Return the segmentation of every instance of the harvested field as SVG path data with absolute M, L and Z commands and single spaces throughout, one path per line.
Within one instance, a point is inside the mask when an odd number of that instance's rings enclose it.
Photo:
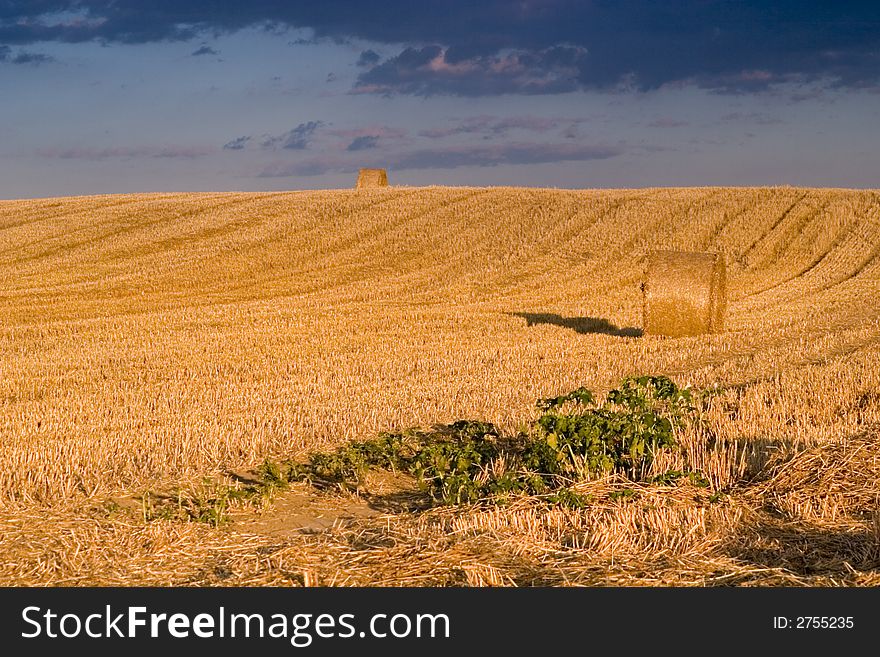
M 279 193 L 153 194 L 0 201 L 0 541 L 0 584 L 381 585 L 877 585 L 880 581 L 880 486 L 876 479 L 880 426 L 880 192 L 833 189 L 717 188 L 564 191 L 514 188 L 393 188 Z M 175 519 L 146 520 L 148 499 L 247 479 L 265 459 L 294 458 L 388 431 L 476 417 L 512 433 L 535 416 L 535 400 L 584 386 L 602 392 L 638 374 L 666 374 L 682 385 L 719 389 L 700 426 L 679 436 L 683 450 L 657 458 L 654 470 L 697 469 L 707 476 L 709 487 L 600 479 L 582 484 L 593 503 L 585 509 L 559 508 L 525 498 L 503 507 L 481 505 L 416 511 L 394 506 L 395 483 L 368 495 L 312 490 L 300 483 L 259 508 L 241 505 L 221 527 Z M 726 253 L 727 307 L 723 332 L 674 339 L 642 334 L 642 257 L 651 249 Z M 317 530 L 302 519 L 302 509 L 326 519 Z

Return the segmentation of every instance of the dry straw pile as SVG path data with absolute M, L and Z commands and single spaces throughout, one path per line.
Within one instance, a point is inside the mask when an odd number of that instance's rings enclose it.
M 767 464 L 766 481 L 758 485 L 754 491 L 765 504 L 795 518 L 807 520 L 837 520 L 841 518 L 872 519 L 880 512 L 880 459 L 878 455 L 878 430 L 874 427 L 869 431 L 834 443 L 812 446 L 792 456 L 785 452 L 777 453 Z
M 363 188 L 388 187 L 387 173 L 385 169 L 369 168 L 360 168 L 356 188 Z
M 644 333 L 676 337 L 718 332 L 722 331 L 726 304 L 726 268 L 724 255 L 716 253 L 681 252 L 673 251 L 655 251 L 648 254 L 643 288 Z

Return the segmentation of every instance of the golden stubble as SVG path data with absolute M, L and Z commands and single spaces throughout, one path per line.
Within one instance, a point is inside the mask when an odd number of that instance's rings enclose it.
M 880 305 L 880 216 L 877 192 L 783 188 L 714 188 L 568 191 L 512 188 L 387 188 L 317 192 L 129 195 L 0 202 L 0 505 L 15 517 L 52 506 L 68 509 L 103 496 L 136 492 L 252 467 L 267 457 L 287 457 L 396 429 L 478 417 L 514 431 L 534 416 L 534 400 L 584 385 L 602 392 L 630 374 L 668 374 L 682 384 L 725 387 L 706 418 L 720 447 L 710 452 L 701 436 L 686 437 L 688 465 L 701 464 L 716 488 L 731 485 L 761 468 L 774 451 L 834 444 L 880 421 Z M 677 338 L 642 335 L 641 255 L 653 249 L 717 252 L 727 254 L 727 309 L 723 333 Z M 724 511 L 681 508 L 635 519 L 605 514 L 605 539 L 599 525 L 564 539 L 595 553 L 609 554 L 615 535 L 627 545 L 654 549 L 631 528 L 689 524 L 705 528 L 689 538 L 670 530 L 667 545 L 717 544 L 716 527 L 725 527 Z M 503 568 L 476 559 L 461 574 L 465 583 L 510 583 Z M 786 494 L 784 505 L 833 517 Z

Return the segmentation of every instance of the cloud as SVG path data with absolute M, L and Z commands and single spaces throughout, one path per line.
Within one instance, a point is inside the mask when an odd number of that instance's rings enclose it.
M 223 145 L 223 149 L 230 150 L 243 150 L 246 146 L 252 139 L 250 136 L 241 136 L 230 141 Z
M 361 52 L 355 64 L 359 67 L 370 67 L 374 66 L 379 62 L 381 58 L 375 51 L 369 49 Z
M 216 55 L 220 55 L 218 51 L 211 47 L 206 45 L 203 45 L 190 54 L 193 56 Z
M 261 142 L 261 146 L 265 148 L 281 148 L 291 150 L 303 150 L 307 148 L 317 130 L 325 123 L 321 121 L 309 121 L 298 125 L 287 132 L 276 136 L 266 135 Z
M 563 143 L 524 143 L 520 142 L 500 145 L 482 146 L 459 146 L 437 149 L 420 149 L 394 154 L 385 154 L 374 162 L 365 162 L 361 159 L 356 162 L 346 158 L 323 156 L 295 163 L 279 162 L 265 167 L 258 173 L 258 177 L 283 177 L 320 175 L 330 172 L 352 172 L 363 166 L 378 166 L 400 171 L 419 169 L 453 169 L 461 167 L 490 167 L 506 165 L 538 164 L 556 162 L 602 160 L 619 156 L 624 152 L 621 148 L 612 146 Z
M 276 135 L 266 134 L 256 137 L 250 135 L 240 136 L 231 140 L 223 145 L 223 149 L 239 151 L 247 148 L 252 144 L 257 143 L 260 148 L 274 150 L 278 149 L 295 150 L 304 150 L 308 148 L 319 128 L 326 125 L 321 121 L 307 121 L 299 124 L 289 131 Z
M 375 136 L 380 138 L 385 141 L 404 139 L 409 135 L 406 130 L 399 128 L 382 125 L 367 125 L 353 128 L 337 128 L 326 130 L 327 134 L 346 140 L 351 140 L 358 137 L 367 136 Z
M 590 89 L 628 89 L 646 91 L 670 84 L 693 85 L 724 93 L 757 93 L 782 85 L 863 88 L 880 85 L 880 5 L 854 0 L 777 0 L 671 0 L 632 0 L 583 2 L 575 0 L 504 0 L 384 1 L 379 13 L 374 4 L 355 0 L 323 0 L 319 3 L 260 0 L 238 3 L 201 0 L 149 3 L 138 0 L 38 0 L 0 3 L 0 45 L 21 46 L 47 42 L 121 44 L 193 40 L 255 27 L 278 33 L 290 29 L 309 29 L 314 39 L 343 43 L 355 40 L 398 48 L 397 53 L 381 61 L 372 49 L 362 51 L 356 62 L 363 68 L 357 90 L 362 93 L 477 96 L 509 93 L 544 94 Z
M 521 116 L 507 117 L 501 117 L 485 115 L 481 115 L 460 120 L 450 126 L 426 129 L 419 132 L 420 136 L 432 139 L 440 139 L 459 134 L 479 134 L 485 137 L 502 136 L 513 130 L 518 130 L 542 133 L 562 127 L 569 131 L 586 119 L 570 119 L 554 117 Z
M 53 57 L 44 54 L 21 51 L 14 55 L 12 53 L 12 49 L 8 46 L 0 45 L 0 63 L 23 64 L 27 64 L 38 65 L 54 61 Z
M 364 136 L 355 137 L 346 148 L 347 151 L 359 151 L 377 148 L 380 137 L 377 135 L 362 135 Z
M 435 45 L 418 48 L 409 48 L 360 74 L 352 92 L 390 95 L 395 93 L 422 96 L 440 95 L 479 96 L 507 94 L 523 94 L 527 95 L 571 92 L 580 89 L 579 77 L 588 55 L 585 49 L 566 46 L 557 46 L 533 52 L 517 52 L 460 59 L 450 54 L 450 49 Z
M 313 46 L 328 42 L 337 45 L 350 45 L 351 41 L 347 37 L 335 36 L 313 36 L 307 38 L 301 37 L 289 41 L 287 45 L 296 46 Z M 288 28 L 292 27 L 292 24 L 286 25 L 282 23 L 274 24 L 264 24 L 266 31 L 279 33 Z
M 247 135 L 234 138 L 223 145 L 223 149 L 238 151 L 253 148 L 276 151 L 281 149 L 295 151 L 308 149 L 320 130 L 325 135 L 337 138 L 340 142 L 324 144 L 332 151 L 341 152 L 355 152 L 375 149 L 387 142 L 405 143 L 409 141 L 407 130 L 381 125 L 368 125 L 357 127 L 330 129 L 325 122 L 315 120 L 301 123 L 287 132 L 275 135 L 265 134 L 257 136 Z

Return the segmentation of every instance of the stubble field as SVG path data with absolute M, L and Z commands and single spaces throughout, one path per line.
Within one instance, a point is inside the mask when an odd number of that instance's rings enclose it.
M 880 192 L 783 188 L 716 188 L 571 191 L 509 188 L 389 188 L 372 191 L 125 195 L 0 202 L 0 580 L 1 584 L 341 585 L 630 584 L 875 585 L 880 583 L 880 460 Z M 582 510 L 530 499 L 413 511 L 376 503 L 383 497 L 295 485 L 260 504 L 235 504 L 221 525 L 150 515 L 150 500 L 242 484 L 265 459 L 293 459 L 385 432 L 476 417 L 514 433 L 535 417 L 535 400 L 585 386 L 601 393 L 639 374 L 665 374 L 681 385 L 718 389 L 699 426 L 678 436 L 683 449 L 657 459 L 655 471 L 683 468 L 705 473 L 709 487 L 601 478 L 581 484 L 593 502 Z M 726 252 L 728 265 L 728 314 L 723 334 L 672 339 L 640 335 L 642 256 L 653 248 Z

